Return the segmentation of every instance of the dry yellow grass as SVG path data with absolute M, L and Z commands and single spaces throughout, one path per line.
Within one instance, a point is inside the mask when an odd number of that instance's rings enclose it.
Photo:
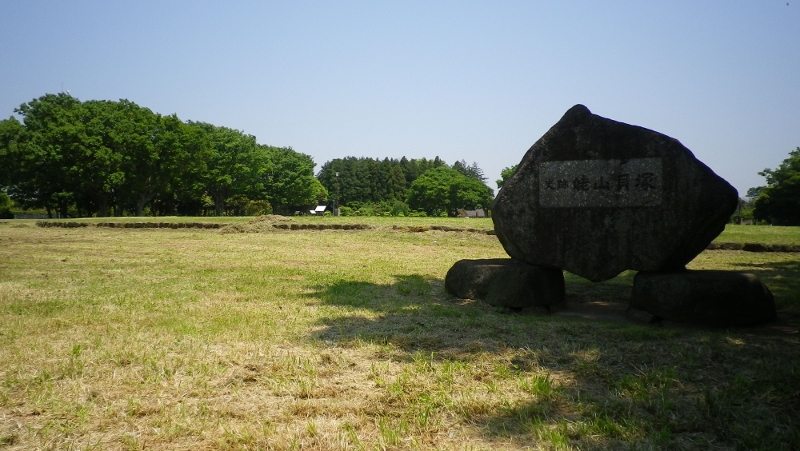
M 369 231 L 274 231 L 269 233 L 227 234 L 207 230 L 18 228 L 0 224 L 0 449 L 203 450 L 207 449 L 332 450 L 415 449 L 577 449 L 610 447 L 724 449 L 752 443 L 743 427 L 770 421 L 780 443 L 798 445 L 797 433 L 784 430 L 800 417 L 788 401 L 797 399 L 799 349 L 797 336 L 754 335 L 750 332 L 672 330 L 506 313 L 480 303 L 454 299 L 443 292 L 443 275 L 457 259 L 503 257 L 497 238 L 477 233 L 399 232 L 383 226 Z M 728 397 L 753 390 L 746 409 Z M 729 425 L 715 423 L 711 414 L 732 418 Z M 764 373 L 782 361 L 784 370 Z

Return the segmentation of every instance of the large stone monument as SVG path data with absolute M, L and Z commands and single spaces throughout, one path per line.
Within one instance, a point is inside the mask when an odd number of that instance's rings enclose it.
M 543 136 L 530 148 L 521 161 L 515 174 L 506 182 L 492 205 L 492 216 L 498 238 L 510 257 L 538 266 L 561 268 L 595 282 L 610 279 L 625 270 L 650 271 L 681 268 L 703 250 L 721 232 L 737 205 L 738 197 L 736 190 L 702 163 L 677 140 L 651 130 L 618 122 L 595 115 L 581 104 L 572 108 Z
M 537 305 L 552 305 L 563 299 L 564 281 L 555 274 L 565 270 L 595 282 L 607 280 L 626 270 L 641 271 L 634 281 L 633 307 L 650 312 L 655 317 L 715 326 L 744 325 L 774 318 L 774 303 L 768 289 L 752 274 L 690 271 L 684 268 L 721 233 L 738 204 L 738 195 L 735 189 L 692 155 L 680 142 L 661 133 L 594 115 L 583 105 L 574 106 L 526 152 L 513 176 L 506 181 L 491 207 L 496 234 L 511 260 L 459 261 L 446 276 L 446 289 L 454 295 L 480 299 L 514 308 Z

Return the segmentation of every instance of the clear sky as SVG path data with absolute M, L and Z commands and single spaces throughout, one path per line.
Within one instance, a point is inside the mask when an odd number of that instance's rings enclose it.
M 81 100 L 125 98 L 159 113 L 243 130 L 265 144 L 290 147 L 312 156 L 318 165 L 340 157 L 415 158 L 439 156 L 449 163 L 459 160 L 479 163 L 493 188 L 502 168 L 517 164 L 527 149 L 573 105 L 581 103 L 600 116 L 657 130 L 680 140 L 701 160 L 736 187 L 743 196 L 748 188 L 765 184 L 758 170 L 777 167 L 800 142 L 800 0 L 652 1 L 352 1 L 135 1 L 58 2 L 0 0 L 0 118 L 12 115 L 15 107 L 47 93 L 67 91 Z

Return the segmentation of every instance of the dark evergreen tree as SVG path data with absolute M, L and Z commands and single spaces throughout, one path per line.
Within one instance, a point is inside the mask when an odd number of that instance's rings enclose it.
M 470 165 L 467 164 L 465 160 L 461 160 L 455 162 L 451 168 L 466 176 L 477 180 L 483 182 L 487 181 L 485 176 L 483 172 L 477 164 L 478 163 L 474 162 Z
M 435 167 L 445 165 L 443 161 L 437 157 L 433 160 L 421 159 L 408 159 L 404 156 L 399 160 L 386 158 L 380 159 L 347 157 L 342 159 L 337 159 L 324 163 L 317 177 L 328 191 L 332 199 L 338 199 L 339 205 L 357 208 L 365 204 L 389 204 L 395 201 L 405 202 L 408 189 L 413 181 L 426 171 Z M 397 211 L 398 206 L 392 208 Z

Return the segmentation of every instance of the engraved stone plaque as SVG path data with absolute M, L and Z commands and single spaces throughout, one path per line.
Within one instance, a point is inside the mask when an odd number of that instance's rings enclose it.
M 547 208 L 586 207 L 624 207 L 657 206 L 661 204 L 662 194 L 662 171 L 661 158 L 636 158 L 625 160 L 585 160 L 544 162 L 539 164 L 539 206 Z

